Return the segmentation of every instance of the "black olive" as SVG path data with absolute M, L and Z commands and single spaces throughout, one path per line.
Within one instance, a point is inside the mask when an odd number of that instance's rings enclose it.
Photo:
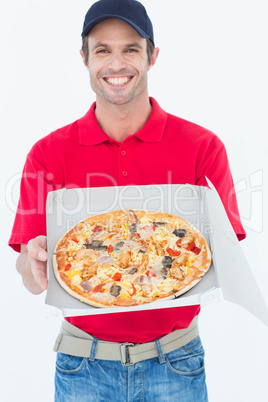
M 121 290 L 121 286 L 116 284 L 113 284 L 110 289 L 110 294 L 115 297 L 119 296 Z
M 160 271 L 161 276 L 162 274 L 163 279 L 166 279 L 168 275 L 168 271 L 167 267 L 163 267 Z
M 140 248 L 139 253 L 146 253 L 146 251 L 141 249 Z
M 94 240 L 89 244 L 83 244 L 86 248 L 87 249 L 91 249 L 100 250 L 102 249 L 104 250 L 108 247 L 104 245 L 103 246 L 103 241 L 101 240 Z
M 172 264 L 171 263 L 168 263 L 164 264 L 164 267 L 169 268 L 173 267 L 172 266 Z
M 169 268 L 171 268 L 172 263 L 174 259 L 170 256 L 164 256 L 163 260 L 162 261 L 162 265 L 163 263 L 164 267 Z
M 172 263 L 172 262 L 174 259 L 170 256 L 164 256 L 162 262 L 164 265 Z
M 129 225 L 129 231 L 132 232 L 136 232 L 137 230 L 137 223 L 132 223 L 134 224 Z
M 159 226 L 167 224 L 167 222 L 153 222 L 154 225 Z
M 187 233 L 185 229 L 175 229 L 172 233 L 176 236 L 181 238 L 184 237 L 185 237 L 186 233 Z
M 138 270 L 137 268 L 132 268 L 128 273 L 128 274 L 132 275 L 136 273 Z

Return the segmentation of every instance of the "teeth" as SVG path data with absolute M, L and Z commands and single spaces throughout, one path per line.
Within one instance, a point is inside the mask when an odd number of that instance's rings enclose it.
M 125 78 L 122 77 L 118 78 L 107 78 L 106 80 L 109 84 L 116 85 L 123 85 L 127 83 L 129 80 L 130 82 L 130 78 L 124 77 Z

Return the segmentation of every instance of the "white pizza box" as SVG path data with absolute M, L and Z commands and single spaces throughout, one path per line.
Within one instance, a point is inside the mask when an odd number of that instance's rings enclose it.
M 48 193 L 46 208 L 47 220 L 48 254 L 48 271 L 49 283 L 45 301 L 53 315 L 59 312 L 65 317 L 87 315 L 114 313 L 130 311 L 147 310 L 201 304 L 201 306 L 220 301 L 222 294 L 224 299 L 242 306 L 268 325 L 268 308 L 263 298 L 232 227 L 220 198 L 212 183 L 208 181 L 211 188 L 186 184 L 180 185 L 174 184 L 158 185 L 87 188 L 63 189 Z M 185 219 L 198 229 L 208 242 L 212 255 L 212 263 L 210 268 L 197 285 L 181 296 L 167 301 L 158 301 L 140 306 L 103 308 L 93 307 L 76 299 L 70 295 L 60 286 L 55 277 L 52 264 L 53 250 L 60 237 L 70 229 L 78 222 L 87 217 L 109 212 L 121 209 L 130 209 L 147 210 L 170 213 Z

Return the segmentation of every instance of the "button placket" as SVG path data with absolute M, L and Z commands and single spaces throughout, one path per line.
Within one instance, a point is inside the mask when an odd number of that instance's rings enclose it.
M 125 139 L 120 145 L 118 153 L 118 173 L 119 185 L 125 185 L 127 184 L 129 179 L 128 177 L 130 173 L 128 163 L 128 151 L 125 149 L 129 146 L 131 146 L 129 142 L 130 142 L 129 139 Z

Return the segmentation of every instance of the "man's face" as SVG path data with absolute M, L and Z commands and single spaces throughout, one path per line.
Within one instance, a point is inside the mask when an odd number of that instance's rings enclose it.
M 97 24 L 92 30 L 88 38 L 89 56 L 87 68 L 89 69 L 91 86 L 98 99 L 100 97 L 113 104 L 120 105 L 128 103 L 135 97 L 147 94 L 147 72 L 150 67 L 148 63 L 147 48 L 146 39 L 141 37 L 132 27 L 123 21 L 118 19 L 107 19 Z M 154 57 L 151 64 L 154 64 Z

